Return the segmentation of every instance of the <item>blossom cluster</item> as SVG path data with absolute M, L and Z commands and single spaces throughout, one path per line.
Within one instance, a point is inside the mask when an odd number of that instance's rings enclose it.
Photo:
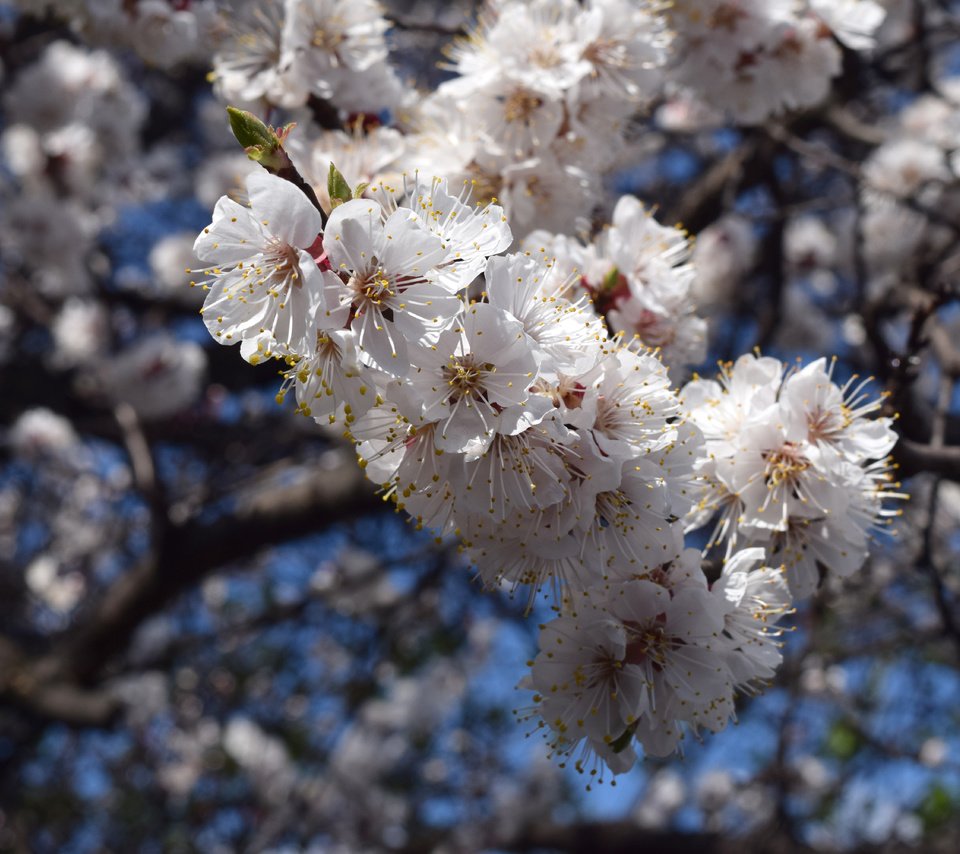
M 833 552 L 816 549 L 817 558 L 845 573 L 861 560 L 867 525 L 880 515 L 885 462 L 891 443 L 888 422 L 865 419 L 879 406 L 833 385 L 821 362 L 785 379 L 776 360 L 757 360 L 763 381 L 734 370 L 736 395 L 697 379 L 677 395 L 658 355 L 624 334 L 609 335 L 604 316 L 627 316 L 645 289 L 683 290 L 691 279 L 684 234 L 658 226 L 634 198 L 620 201 L 613 226 L 593 246 L 567 244 L 584 263 L 582 272 L 542 248 L 509 253 L 514 237 L 500 206 L 469 203 L 469 186 L 456 196 L 445 179 L 404 178 L 396 187 L 382 182 L 352 195 L 342 179 L 331 179 L 329 194 L 335 201 L 328 218 L 295 185 L 263 171 L 247 178 L 247 206 L 224 196 L 194 250 L 210 267 L 195 274 L 207 293 L 202 313 L 209 332 L 223 344 L 238 344 L 249 362 L 278 359 L 285 364 L 280 398 L 293 393 L 300 413 L 341 429 L 354 443 L 365 473 L 419 526 L 459 539 L 485 585 L 552 596 L 559 616 L 543 628 L 527 685 L 535 691 L 532 709 L 553 749 L 564 756 L 578 752 L 577 767 L 598 773 L 597 756 L 618 774 L 634 762 L 633 742 L 659 756 L 676 749 L 686 730 L 721 730 L 732 717 L 735 693 L 754 690 L 772 675 L 780 658 L 777 619 L 790 608 L 783 563 L 797 592 L 809 593 L 813 585 L 796 583 L 809 564 L 792 559 L 794 529 L 827 541 Z M 720 504 L 718 482 L 741 503 L 723 517 L 730 548 L 720 577 L 708 585 L 697 550 L 684 549 L 684 525 Z M 837 547 L 838 525 L 851 512 L 862 527 Z M 738 481 L 725 480 L 721 464 L 727 445 Z M 800 508 L 837 511 L 838 522 L 806 512 L 799 530 Z
M 418 171 L 474 183 L 474 198 L 500 203 L 519 237 L 538 228 L 565 234 L 589 231 L 591 210 L 603 178 L 632 157 L 631 125 L 658 99 L 668 97 L 663 117 L 692 100 L 698 123 L 725 113 L 741 124 L 755 124 L 786 110 L 814 106 L 826 98 L 841 61 L 840 41 L 850 49 L 868 50 L 885 13 L 873 0 L 830 2 L 735 0 L 666 3 L 625 0 L 533 0 L 523 3 L 490 0 L 481 7 L 476 21 L 449 47 L 447 69 L 456 75 L 418 97 L 390 64 L 387 38 L 397 34 L 373 0 L 271 0 L 242 6 L 224 16 L 214 62 L 215 89 L 225 101 L 256 110 L 283 108 L 311 127 L 307 138 L 297 141 L 292 151 L 301 172 L 322 189 L 328 163 L 334 161 L 352 184 L 396 181 L 400 175 Z M 318 104 L 345 123 L 354 122 L 354 133 L 332 128 L 317 112 Z
M 628 580 L 594 586 L 567 606 L 563 615 L 540 628 L 540 652 L 531 665 L 530 687 L 534 689 L 535 712 L 554 749 L 564 757 L 573 755 L 576 769 L 603 782 L 601 759 L 615 775 L 631 768 L 636 759 L 633 743 L 640 743 L 646 755 L 665 756 L 677 751 L 686 729 L 721 731 L 733 717 L 735 692 L 755 693 L 761 682 L 772 677 L 781 660 L 776 622 L 789 609 L 791 599 L 781 571 L 764 566 L 763 549 L 743 549 L 727 561 L 719 578 L 708 586 L 697 551 L 690 548 L 652 573 L 638 574 Z
M 870 292 L 877 297 L 905 280 L 917 276 L 916 261 L 923 251 L 944 252 L 954 243 L 952 224 L 960 208 L 960 155 L 957 150 L 960 121 L 960 75 L 940 76 L 936 85 L 941 94 L 924 96 L 905 107 L 893 120 L 882 143 L 871 154 L 864 164 L 864 185 L 861 193 L 864 212 L 862 226 L 865 258 L 870 276 Z M 926 214 L 930 210 L 940 214 L 932 218 Z
M 402 173 L 418 171 L 444 175 L 457 185 L 465 179 L 474 185 L 474 199 L 499 200 L 518 235 L 543 226 L 561 232 L 571 231 L 589 212 L 600 177 L 623 157 L 625 132 L 630 118 L 659 93 L 670 41 L 660 3 L 639 4 L 618 0 L 539 0 L 529 3 L 487 3 L 467 36 L 450 45 L 448 68 L 458 74 L 416 100 L 398 91 L 370 106 L 367 91 L 386 92 L 387 88 L 368 78 L 376 66 L 351 75 L 350 114 L 389 111 L 395 127 L 380 127 L 367 116 L 362 119 L 363 134 L 324 130 L 313 134 L 309 143 L 297 142 L 292 152 L 304 174 L 322 187 L 331 159 L 352 183 L 394 180 Z M 287 98 L 303 102 L 277 79 Z M 311 78 L 303 77 L 294 91 L 300 93 Z M 320 49 L 306 47 L 304 57 Z M 333 97 L 335 105 L 348 103 Z
M 634 196 L 624 196 L 617 202 L 610 227 L 602 230 L 588 246 L 574 237 L 537 230 L 528 235 L 522 243 L 528 251 L 554 260 L 554 267 L 564 275 L 577 276 L 578 288 L 589 295 L 593 304 L 605 317 L 613 332 L 636 337 L 646 348 L 657 349 L 664 364 L 673 371 L 674 382 L 682 369 L 702 362 L 706 354 L 706 322 L 697 316 L 693 290 L 696 274 L 691 260 L 691 243 L 683 230 L 661 224 Z
M 239 3 L 230 5 L 224 18 L 226 32 L 213 59 L 214 87 L 226 101 L 257 107 L 265 105 L 292 108 L 303 107 L 311 97 L 328 101 L 335 107 L 375 114 L 384 109 L 393 110 L 410 99 L 392 67 L 387 62 L 387 46 L 383 35 L 389 27 L 376 0 L 268 0 L 256 3 Z
M 822 358 L 796 371 L 787 371 L 779 360 L 747 354 L 724 368 L 719 381 L 695 379 L 682 388 L 681 399 L 689 419 L 703 431 L 707 451 L 697 465 L 703 492 L 695 511 L 688 517 L 688 528 L 698 528 L 717 518 L 711 541 L 726 541 L 729 554 L 742 547 L 763 546 L 774 564 L 785 567 L 791 590 L 796 597 L 808 596 L 817 588 L 822 570 L 846 577 L 865 563 L 870 530 L 897 512 L 884 508 L 882 499 L 900 497 L 892 489 L 889 454 L 897 440 L 889 418 L 870 418 L 882 405 L 863 390 L 870 380 L 861 381 L 855 376 L 839 387 L 832 379 L 833 364 Z
M 167 0 L 14 0 L 14 5 L 35 15 L 52 14 L 67 21 L 85 41 L 95 44 L 129 46 L 149 64 L 165 68 L 192 61 L 196 62 L 207 54 L 210 38 L 216 38 L 222 26 L 217 0 L 190 0 L 186 2 L 171 2 Z
M 786 110 L 812 106 L 824 100 L 829 91 L 831 80 L 841 72 L 842 56 L 838 42 L 852 50 L 869 50 L 873 45 L 873 35 L 885 18 L 885 9 L 873 0 L 710 0 L 676 0 L 667 13 L 670 25 L 676 32 L 679 63 L 670 76 L 672 85 L 688 90 L 699 101 L 730 115 L 740 124 L 758 124 Z
M 168 418 L 196 402 L 204 388 L 207 358 L 199 343 L 178 341 L 167 331 L 152 329 L 137 338 L 117 341 L 110 308 L 96 288 L 97 277 L 110 269 L 110 260 L 102 250 L 108 230 L 116 226 L 116 207 L 140 204 L 166 190 L 168 170 L 183 171 L 177 154 L 159 145 L 147 156 L 142 148 L 142 130 L 148 114 L 148 101 L 128 77 L 122 64 L 105 49 L 91 50 L 58 38 L 45 45 L 35 60 L 25 65 L 5 90 L 2 105 L 9 120 L 0 133 L 0 149 L 7 171 L 0 185 L 0 246 L 7 274 L 5 296 L 8 300 L 22 286 L 48 303 L 50 344 L 42 358 L 52 370 L 75 372 L 76 388 L 83 396 L 107 405 L 128 404 L 144 419 Z M 162 291 L 178 302 L 190 302 L 183 271 L 186 262 L 178 260 L 173 278 L 158 253 L 152 267 L 165 266 L 169 282 L 165 287 L 158 271 L 154 292 Z M 120 287 L 143 286 L 143 272 L 135 277 L 121 267 L 113 270 Z M 0 332 L 9 344 L 15 340 L 16 328 L 2 328 L 6 306 L 0 306 Z
M 248 362 L 279 360 L 284 378 L 278 397 L 354 442 L 364 471 L 417 525 L 459 540 L 486 586 L 550 598 L 558 616 L 544 626 L 526 685 L 535 693 L 529 710 L 555 751 L 593 772 L 595 755 L 617 774 L 633 764 L 636 744 L 653 756 L 677 750 L 685 732 L 722 729 L 733 716 L 735 695 L 759 689 L 780 663 L 778 622 L 794 597 L 810 594 L 825 571 L 845 576 L 863 563 L 871 527 L 886 518 L 892 429 L 856 383 L 838 387 L 823 360 L 793 372 L 776 360 L 745 356 L 714 382 L 696 379 L 677 393 L 672 385 L 706 354 L 705 322 L 697 316 L 695 294 L 729 289 L 749 265 L 756 238 L 749 223 L 732 218 L 717 231 L 707 270 L 698 278 L 691 241 L 681 229 L 663 225 L 632 195 L 618 200 L 609 226 L 591 239 L 586 225 L 604 174 L 619 162 L 630 117 L 666 89 L 703 97 L 747 123 L 822 99 L 840 56 L 831 33 L 862 50 L 879 20 L 869 0 L 838 4 L 786 2 L 632 3 L 625 0 L 494 2 L 449 58 L 457 76 L 415 103 L 387 62 L 387 22 L 373 1 L 272 0 L 254 4 L 221 4 L 213 78 L 221 98 L 302 112 L 322 101 L 352 119 L 345 129 L 289 140 L 290 155 L 321 204 L 290 182 L 223 152 L 196 169 L 197 196 L 216 205 L 212 222 L 191 248 L 176 234 L 157 247 L 156 268 L 169 271 L 172 258 L 196 254 L 207 267 L 191 275 L 205 291 L 203 322 L 217 342 L 239 345 Z M 7 258 L 49 257 L 39 291 L 63 299 L 51 328 L 57 364 L 89 370 L 109 400 L 128 402 L 142 418 L 162 418 L 187 406 L 200 395 L 205 358 L 199 347 L 155 338 L 128 348 L 122 360 L 106 360 L 111 319 L 76 273 L 94 248 L 96 206 L 106 192 L 150 195 L 151 179 L 132 170 L 147 107 L 107 54 L 55 41 L 17 78 L 4 103 L 19 121 L 6 127 L 1 141 L 12 174 L 43 192 L 10 206 L 1 240 Z M 867 245 L 875 203 L 948 178 L 941 150 L 898 178 L 892 146 L 868 165 Z M 710 544 L 727 549 L 721 569 L 704 569 L 699 552 L 685 547 L 684 535 L 719 516 Z M 161 5 L 174 35 L 213 4 Z M 790 225 L 786 261 L 803 265 L 803 230 Z M 193 180 L 179 162 L 159 152 L 150 168 Z M 356 190 L 326 181 L 334 161 Z M 122 4 L 125 16 L 147 16 L 151 2 Z M 60 4 L 56 8 L 83 17 L 97 4 Z M 53 178 L 76 197 L 65 205 L 51 190 Z M 117 126 L 102 123 L 117 112 L 128 118 Z M 231 187 L 251 167 L 242 192 Z
M 568 233 L 590 207 L 593 190 L 624 149 L 622 137 L 630 116 L 658 94 L 670 42 L 661 3 L 632 3 L 626 0 L 536 0 L 530 3 L 489 3 L 467 38 L 453 44 L 449 52 L 451 67 L 459 76 L 442 83 L 411 119 L 412 130 L 427 144 L 441 127 L 449 138 L 451 125 L 459 138 L 452 147 L 448 138 L 443 143 L 461 156 L 443 173 L 452 178 L 476 180 L 483 193 L 501 199 L 518 235 L 539 227 Z M 426 168 L 428 163 L 415 157 L 407 168 Z

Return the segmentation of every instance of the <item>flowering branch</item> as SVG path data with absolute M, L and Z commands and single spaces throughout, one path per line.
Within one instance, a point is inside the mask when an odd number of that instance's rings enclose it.
M 268 125 L 250 112 L 231 107 L 227 107 L 231 128 L 236 138 L 252 161 L 259 163 L 267 172 L 291 183 L 303 193 L 320 214 L 322 222 L 326 223 L 327 214 L 321 205 L 312 186 L 302 177 L 284 148 L 283 143 L 294 128 L 295 124 L 289 124 L 281 128 L 274 128 Z

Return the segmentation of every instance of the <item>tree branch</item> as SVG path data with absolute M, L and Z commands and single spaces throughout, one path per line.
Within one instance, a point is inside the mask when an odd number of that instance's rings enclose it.
M 147 560 L 119 579 L 80 627 L 61 640 L 53 654 L 61 658 L 66 670 L 82 681 L 90 680 L 119 652 L 123 650 L 140 624 L 217 568 L 250 557 L 260 550 L 384 508 L 384 502 L 374 495 L 374 488 L 345 452 L 339 465 L 334 468 L 303 470 L 295 482 L 284 482 L 249 495 L 235 494 L 233 511 L 209 523 L 196 517 L 169 526 L 155 561 Z

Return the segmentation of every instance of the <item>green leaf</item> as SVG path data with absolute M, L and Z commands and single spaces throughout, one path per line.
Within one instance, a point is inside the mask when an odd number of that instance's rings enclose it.
M 841 760 L 849 760 L 858 752 L 861 746 L 861 739 L 859 734 L 851 725 L 844 721 L 837 721 L 832 727 L 827 737 L 825 746 L 828 753 Z
M 362 182 L 353 189 L 352 196 L 355 200 L 361 197 L 369 185 L 369 182 Z
M 918 813 L 927 832 L 935 830 L 950 821 L 955 814 L 957 805 L 954 797 L 949 790 L 939 783 L 935 783 L 930 788 L 921 802 L 918 809 Z
M 329 169 L 327 187 L 330 200 L 334 207 L 353 198 L 352 192 L 344 177 L 331 161 Z

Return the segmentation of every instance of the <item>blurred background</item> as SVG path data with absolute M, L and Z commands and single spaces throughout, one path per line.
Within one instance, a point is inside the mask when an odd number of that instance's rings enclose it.
M 876 49 L 868 56 L 847 51 L 831 100 L 822 108 L 748 129 L 729 127 L 680 98 L 665 97 L 630 125 L 620 165 L 597 194 L 595 225 L 604 222 L 618 194 L 632 192 L 695 235 L 699 310 L 710 322 L 710 354 L 702 372 L 755 346 L 784 359 L 838 355 L 837 378 L 872 374 L 901 418 L 900 472 L 911 497 L 893 535 L 879 535 L 869 564 L 852 579 L 826 578 L 818 596 L 792 615 L 779 677 L 762 696 L 742 698 L 737 726 L 702 743 L 687 738 L 683 759 L 649 760 L 615 783 L 588 793 L 577 774 L 558 768 L 512 712 L 530 699 L 514 687 L 536 649 L 537 620 L 524 617 L 525 597 L 483 592 L 453 544 L 416 531 L 365 483 L 351 448 L 276 401 L 277 366 L 252 367 L 210 339 L 197 313 L 203 293 L 189 287 L 193 240 L 220 195 L 239 186 L 252 166 L 236 145 L 206 76 L 224 26 L 216 2 L 33 2 L 0 7 L 0 850 L 37 852 L 152 851 L 624 851 L 955 850 L 960 826 L 960 435 L 957 285 L 960 219 L 960 13 L 953 2 L 891 0 Z M 392 58 L 402 79 L 426 87 L 443 78 L 440 48 L 464 29 L 473 3 L 396 1 L 388 4 Z M 864 175 L 898 198 L 878 212 L 865 204 Z

